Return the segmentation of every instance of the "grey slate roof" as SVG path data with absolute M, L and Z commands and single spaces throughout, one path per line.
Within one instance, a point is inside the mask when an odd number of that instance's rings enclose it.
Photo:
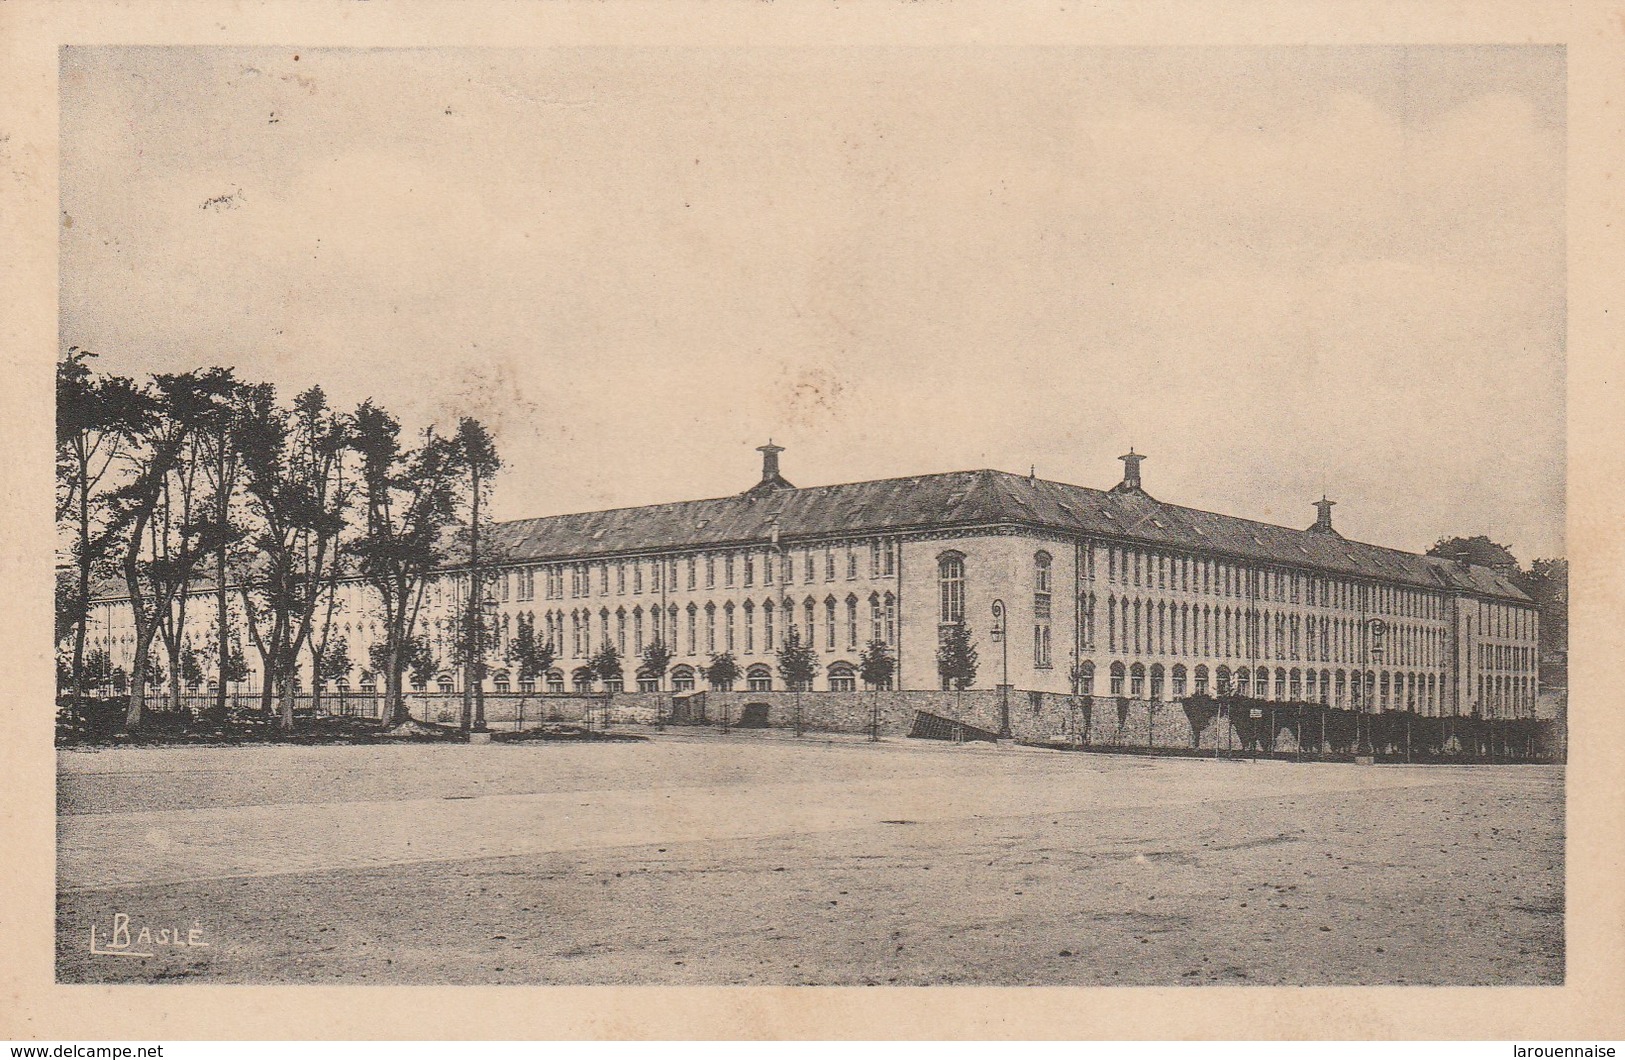
M 1506 578 L 1493 570 L 1343 539 L 1340 535 L 1299 530 L 1164 503 L 1136 490 L 1111 492 L 992 470 L 977 470 L 795 489 L 752 492 L 720 498 L 510 521 L 494 527 L 494 550 L 508 561 L 562 561 L 696 548 L 762 545 L 777 526 L 781 539 L 793 542 L 885 531 L 1011 526 L 1078 534 L 1362 578 L 1387 580 L 1433 590 L 1450 589 L 1525 602 L 1529 599 Z

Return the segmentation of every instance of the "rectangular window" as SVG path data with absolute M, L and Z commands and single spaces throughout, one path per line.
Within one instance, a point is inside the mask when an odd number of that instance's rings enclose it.
M 755 566 L 753 553 L 747 553 L 743 555 L 743 586 L 750 587 L 754 585 L 754 576 Z
M 705 587 L 709 589 L 715 587 L 715 557 L 712 555 L 707 555 L 704 560 L 705 572 Z
M 697 633 L 696 629 L 697 619 L 697 612 L 695 607 L 691 605 L 688 609 L 686 634 L 687 646 L 687 654 L 691 656 L 697 654 Z
M 716 653 L 716 639 L 715 608 L 708 605 L 706 609 L 706 649 L 708 653 Z
M 697 566 L 695 557 L 690 556 L 687 560 L 686 565 L 686 588 L 693 591 L 696 587 Z
M 658 559 L 653 562 L 651 574 L 652 579 L 651 584 L 651 591 L 655 593 L 661 593 L 663 584 L 664 563 Z
M 846 554 L 846 578 L 849 580 L 855 580 L 858 576 L 858 564 L 857 553 L 849 545 Z
M 814 582 L 815 578 L 815 561 L 813 551 L 809 548 L 804 553 L 804 579 L 805 583 L 810 584 Z
M 835 600 L 832 598 L 825 601 L 826 648 L 832 650 L 836 648 L 837 627 L 836 614 L 837 606 Z
M 831 547 L 826 546 L 824 555 L 825 563 L 825 581 L 833 581 L 836 576 L 836 564 L 835 553 Z
M 641 594 L 643 590 L 643 569 L 641 561 L 634 561 L 632 569 L 633 575 L 633 594 Z
M 792 554 L 787 550 L 780 556 L 780 583 L 788 587 L 794 582 L 794 566 Z
M 731 587 L 735 585 L 735 555 L 729 552 L 724 558 L 724 586 Z

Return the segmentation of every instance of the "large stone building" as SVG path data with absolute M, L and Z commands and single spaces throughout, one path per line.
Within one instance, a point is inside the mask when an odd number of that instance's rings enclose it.
M 1366 710 L 1411 708 L 1426 714 L 1532 715 L 1537 698 L 1537 613 L 1530 599 L 1494 569 L 1346 540 L 1332 527 L 1332 501 L 1321 499 L 1315 524 L 1301 531 L 1177 506 L 1154 499 L 1142 485 L 1139 453 L 1125 455 L 1123 481 L 1105 491 L 987 469 L 797 489 L 779 473 L 779 447 L 768 444 L 760 481 L 740 494 L 719 498 L 499 523 L 493 536 L 502 564 L 487 574 L 497 622 L 506 640 L 523 614 L 556 649 L 558 662 L 537 692 L 592 688 L 582 664 L 605 642 L 620 648 L 631 687 L 640 651 L 658 637 L 673 650 L 672 666 L 657 687 L 679 692 L 704 686 L 702 669 L 715 653 L 732 652 L 752 689 L 779 687 L 775 654 L 792 632 L 819 654 L 818 691 L 856 688 L 859 653 L 871 639 L 888 643 L 897 661 L 897 688 L 938 688 L 937 649 L 945 627 L 963 621 L 979 647 L 976 687 L 1107 694 L 1162 701 L 1232 690 L 1271 700 L 1309 700 Z M 452 621 L 467 578 L 451 570 L 429 587 L 421 620 L 438 658 L 449 659 Z M 334 620 L 359 663 L 378 634 L 368 588 L 343 585 Z M 98 609 L 90 639 L 127 667 L 131 637 L 122 602 L 108 598 Z M 212 614 L 202 605 L 189 627 L 206 644 Z M 513 687 L 501 669 L 490 679 L 497 692 Z M 458 687 L 450 670 L 436 681 L 444 692 Z

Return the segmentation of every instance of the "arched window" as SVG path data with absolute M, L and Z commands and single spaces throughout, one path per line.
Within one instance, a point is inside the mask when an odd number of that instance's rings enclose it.
M 1194 675 L 1194 682 L 1195 686 L 1194 691 L 1196 695 L 1205 696 L 1208 694 L 1208 682 L 1209 674 L 1206 665 L 1199 665 L 1195 668 Z
M 1220 666 L 1216 672 L 1216 681 L 1217 693 L 1222 696 L 1227 694 L 1231 691 L 1230 674 L 1230 669 L 1226 666 Z
M 1161 701 L 1164 697 L 1164 679 L 1165 673 L 1162 664 L 1154 664 L 1150 670 L 1150 698 L 1155 701 Z
M 501 670 L 493 675 L 493 688 L 496 693 L 507 693 L 511 692 L 510 674 L 505 670 Z
M 545 675 L 546 689 L 549 693 L 559 694 L 565 692 L 565 684 L 562 671 L 556 669 L 552 669 Z
M 839 662 L 830 666 L 828 673 L 829 690 L 833 692 L 850 692 L 856 690 L 856 673 L 850 664 Z
M 1122 662 L 1112 662 L 1110 669 L 1110 695 L 1119 696 L 1124 695 L 1124 686 L 1125 668 Z
M 957 552 L 948 552 L 940 555 L 938 565 L 939 589 L 939 623 L 952 624 L 964 621 L 965 573 L 964 556 Z
M 1293 668 L 1290 672 L 1289 679 L 1290 683 L 1289 690 L 1289 699 L 1294 702 L 1303 700 L 1302 677 L 1302 672 L 1297 668 Z
M 593 675 L 585 668 L 579 668 L 571 675 L 575 693 L 587 693 L 592 691 L 593 681 Z
M 770 668 L 763 664 L 756 664 L 749 668 L 746 675 L 747 689 L 751 691 L 772 691 L 772 673 Z
M 1242 696 L 1248 696 L 1251 694 L 1250 689 L 1250 669 L 1246 667 L 1239 667 L 1235 673 L 1235 680 L 1237 693 Z
M 848 648 L 856 648 L 858 641 L 858 599 L 853 593 L 846 598 L 847 644 Z
M 1139 699 L 1144 698 L 1145 690 L 1145 680 L 1146 672 L 1144 666 L 1139 663 L 1134 663 L 1130 670 L 1130 694 L 1131 698 Z
M 1275 690 L 1274 699 L 1284 701 L 1287 697 L 1287 673 L 1285 668 L 1277 668 L 1275 672 Z
M 1172 672 L 1172 696 L 1176 699 L 1181 699 L 1187 695 L 1187 671 L 1185 665 L 1174 665 Z
M 1085 661 L 1080 668 L 1079 683 L 1079 693 L 1083 695 L 1093 695 L 1094 691 L 1095 666 L 1092 661 Z
M 679 665 L 672 670 L 672 683 L 674 692 L 693 692 L 695 685 L 695 672 L 693 668 L 687 665 Z
M 455 687 L 453 679 L 448 675 L 442 674 L 437 679 L 437 683 L 438 691 L 442 694 L 449 694 L 453 692 Z
M 834 650 L 837 645 L 837 604 L 834 596 L 826 597 L 824 606 L 825 616 L 825 650 Z
M 1052 558 L 1047 551 L 1040 551 L 1035 554 L 1034 561 L 1034 593 L 1047 596 L 1052 592 L 1051 584 Z

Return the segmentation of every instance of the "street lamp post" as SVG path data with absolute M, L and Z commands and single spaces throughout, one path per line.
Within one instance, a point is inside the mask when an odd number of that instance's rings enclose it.
M 1008 672 L 1008 640 L 1006 624 L 1007 612 L 1003 599 L 995 599 L 992 604 L 993 627 L 991 634 L 993 640 L 1001 646 L 1000 721 L 1000 738 L 1009 738 L 1011 734 L 1010 725 L 1008 695 L 1009 691 Z

